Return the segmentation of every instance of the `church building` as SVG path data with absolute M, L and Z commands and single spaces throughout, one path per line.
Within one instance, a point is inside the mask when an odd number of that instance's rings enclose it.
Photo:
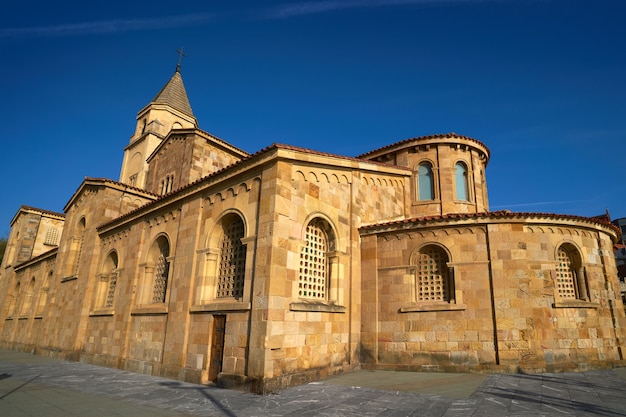
M 119 180 L 85 177 L 60 213 L 22 205 L 14 216 L 0 273 L 0 347 L 193 382 L 266 393 L 360 368 L 439 372 L 533 372 L 572 371 L 624 366 L 626 320 L 612 248 L 621 232 L 606 219 L 557 214 L 490 211 L 485 173 L 491 152 L 482 141 L 454 133 L 422 136 L 391 143 L 352 158 L 284 144 L 272 144 L 251 154 L 199 128 L 178 68 L 156 97 L 138 112 L 136 128 L 124 150 Z

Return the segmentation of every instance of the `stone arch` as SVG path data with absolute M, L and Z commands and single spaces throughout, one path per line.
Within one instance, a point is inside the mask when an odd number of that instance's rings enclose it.
M 245 182 L 242 182 L 238 187 L 237 194 L 241 193 L 241 192 L 245 193 L 250 191 L 251 189 L 251 185 Z
M 206 237 L 205 243 L 205 247 L 210 248 L 210 247 L 217 248 L 222 237 L 223 231 L 223 226 L 226 221 L 232 220 L 232 216 L 238 216 L 242 220 L 244 227 L 244 237 L 248 236 L 247 227 L 248 223 L 244 214 L 240 210 L 233 208 L 231 208 L 226 210 L 218 216 L 210 231 Z
M 325 228 L 326 232 L 332 235 L 332 242 L 330 242 L 330 246 L 329 250 L 335 251 L 339 246 L 339 235 L 337 231 L 336 227 L 330 218 L 326 215 L 320 212 L 317 212 L 309 214 L 303 224 L 301 231 L 301 239 L 305 239 L 304 238 L 306 234 L 306 226 L 316 219 L 322 219 L 325 223 Z

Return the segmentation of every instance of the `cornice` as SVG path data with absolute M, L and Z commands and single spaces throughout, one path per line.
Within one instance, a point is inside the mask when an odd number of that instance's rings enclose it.
M 502 211 L 473 213 L 454 213 L 442 215 L 426 216 L 394 220 L 361 226 L 359 230 L 362 235 L 368 235 L 417 228 L 439 227 L 444 226 L 492 224 L 504 222 L 523 223 L 528 225 L 545 224 L 585 227 L 593 229 L 603 228 L 616 239 L 620 230 L 610 222 L 592 217 L 550 213 L 532 212 L 511 212 L 507 210 Z

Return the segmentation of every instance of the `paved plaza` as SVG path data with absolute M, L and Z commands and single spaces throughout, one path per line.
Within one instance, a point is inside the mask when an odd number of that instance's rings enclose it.
M 254 416 L 389 416 L 513 416 L 626 416 L 626 368 L 578 373 L 524 375 L 518 374 L 498 375 L 360 371 L 284 390 L 278 393 L 264 396 L 148 376 L 76 362 L 61 361 L 20 352 L 0 350 L 0 417 L 43 416 L 48 417 L 61 416 L 102 417 L 125 416 L 132 417 L 217 416 L 235 417 Z

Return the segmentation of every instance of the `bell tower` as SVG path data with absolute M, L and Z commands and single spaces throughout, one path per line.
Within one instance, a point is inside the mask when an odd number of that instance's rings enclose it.
M 198 128 L 198 123 L 194 115 L 185 89 L 180 71 L 180 59 L 173 75 L 151 102 L 138 112 L 135 132 L 130 139 L 130 143 L 124 148 L 124 155 L 119 182 L 141 189 L 145 189 L 148 167 L 147 159 L 156 148 L 167 136 L 171 130 L 180 129 Z M 182 48 L 179 52 L 182 59 Z

